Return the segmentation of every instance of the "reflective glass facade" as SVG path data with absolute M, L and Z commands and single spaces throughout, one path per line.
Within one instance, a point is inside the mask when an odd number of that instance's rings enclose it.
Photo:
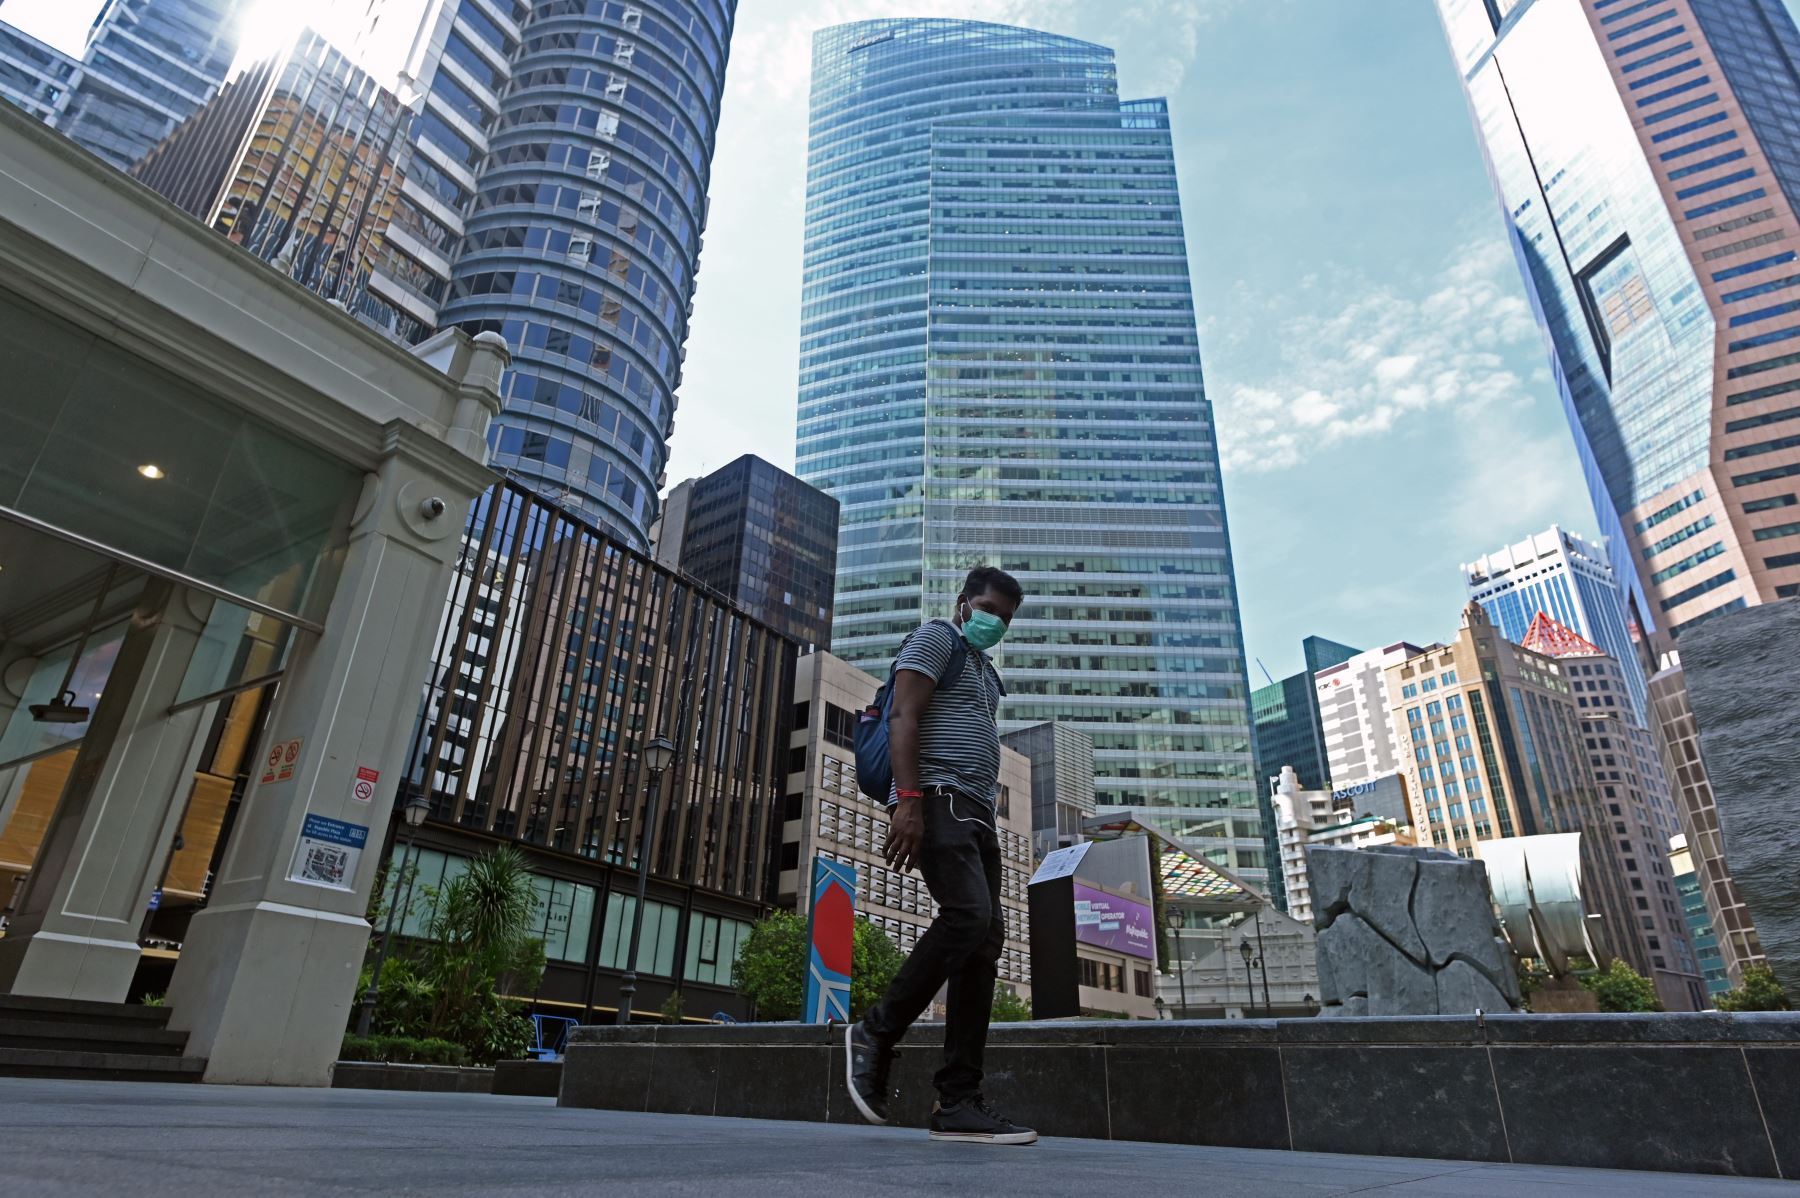
M 240 14 L 249 7 L 247 0 L 112 0 L 97 20 L 88 42 L 81 78 L 56 121 L 56 127 L 84 147 L 121 169 L 130 169 L 179 124 L 210 98 L 224 79 L 237 51 Z
M 1243 653 L 1210 407 L 1204 393 L 1167 112 L 1161 100 L 1121 102 L 1110 49 L 1029 30 L 954 20 L 878 20 L 829 28 L 815 36 L 803 301 L 797 472 L 842 502 L 834 652 L 870 670 L 884 670 L 906 632 L 947 607 L 971 565 L 993 563 L 1019 576 L 1028 598 L 999 654 L 1011 696 L 1001 714 L 1009 729 L 1063 720 L 1094 739 L 1098 806 L 1187 813 L 1220 834 L 1208 844 L 1227 865 L 1253 871 L 1263 867 Z
M 747 613 L 808 648 L 830 652 L 839 506 L 834 499 L 754 455 L 748 455 L 693 483 L 680 540 L 680 570 L 733 601 Z
M 1438 0 L 1518 258 L 1545 335 L 1615 576 L 1640 627 L 1674 637 L 1703 619 L 1800 589 L 1800 559 L 1776 552 L 1792 532 L 1779 520 L 1800 476 L 1800 356 L 1793 343 L 1800 339 L 1800 224 L 1793 205 L 1800 179 L 1800 32 L 1781 0 L 1516 0 Z
M 76 60 L 6 24 L 0 14 L 0 99 L 14 104 L 40 120 L 48 119 L 60 109 L 79 66 Z
M 515 355 L 505 383 L 506 408 L 494 427 L 494 466 L 638 549 L 646 548 L 667 453 L 705 213 L 705 199 L 735 3 L 731 0 L 679 1 L 545 0 L 529 10 L 512 63 L 512 80 L 491 133 L 440 323 L 502 333 Z M 449 125 L 421 134 L 455 159 L 465 151 Z

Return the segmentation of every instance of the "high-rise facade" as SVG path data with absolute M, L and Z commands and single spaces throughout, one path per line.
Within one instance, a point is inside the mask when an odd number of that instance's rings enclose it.
M 173 129 L 207 101 L 223 82 L 235 56 L 241 34 L 240 18 L 249 6 L 247 0 L 111 0 L 101 11 L 90 33 L 79 78 L 53 123 L 60 131 L 120 169 L 129 170 Z
M 1702 889 L 1701 881 L 1684 835 L 1678 835 L 1670 841 L 1669 852 L 1674 881 L 1710 1000 L 1732 988 L 1730 979 Z
M 10 103 L 41 120 L 51 122 L 64 103 L 80 70 L 78 60 L 6 23 L 0 11 L 0 99 Z
M 475 192 L 440 324 L 502 332 L 514 354 L 492 465 L 642 551 L 661 487 L 690 315 L 735 0 L 544 0 L 522 13 L 524 27 L 501 28 L 502 45 L 518 37 L 508 84 L 482 155 L 464 129 L 434 140 L 481 175 L 451 171 L 450 177 Z
M 1287 766 L 1293 766 L 1302 789 L 1321 789 L 1329 786 L 1330 778 L 1316 695 L 1315 672 L 1353 659 L 1361 651 L 1317 636 L 1306 637 L 1302 644 L 1306 670 L 1252 691 L 1251 699 L 1255 730 L 1258 781 L 1264 787 Z
M 1678 810 L 1663 765 L 1657 739 L 1634 708 L 1626 668 L 1603 649 L 1541 612 L 1520 642 L 1527 649 L 1559 661 L 1575 702 L 1595 788 L 1605 809 L 1632 906 L 1632 929 L 1665 1010 L 1700 1010 L 1709 1003 L 1667 847 L 1681 829 Z
M 733 601 L 743 610 L 809 649 L 829 650 L 837 547 L 838 501 L 755 455 L 746 455 L 709 475 L 683 483 L 665 503 L 666 510 L 653 532 L 656 559 L 683 572 Z
M 1566 670 L 1558 660 L 1513 644 L 1491 623 L 1482 607 L 1472 602 L 1464 609 L 1461 630 L 1452 642 L 1425 650 L 1385 670 L 1389 712 L 1396 740 L 1403 746 L 1403 766 L 1417 841 L 1473 857 L 1476 842 L 1542 834 L 1581 833 L 1582 892 L 1589 912 L 1604 916 L 1604 947 L 1648 976 L 1652 964 L 1641 951 L 1630 888 L 1589 761 L 1578 704 Z
M 1385 670 L 1425 652 L 1423 648 L 1406 642 L 1401 642 L 1366 651 L 1338 664 L 1317 669 L 1314 676 L 1316 703 L 1325 750 L 1327 774 L 1334 789 L 1357 787 L 1400 772 L 1404 766 L 1402 742 L 1395 739 L 1389 714 Z
M 1056 719 L 1092 737 L 1099 808 L 1149 811 L 1260 881 L 1265 864 L 1252 756 L 1246 675 L 1211 410 L 1205 398 L 1166 104 L 1120 100 L 1111 50 L 1051 34 L 968 20 L 870 20 L 822 30 L 814 40 L 800 371 L 798 474 L 843 503 L 833 650 L 867 669 L 882 670 L 920 619 L 947 611 L 967 569 L 979 563 L 1018 575 L 1028 596 L 999 657 L 1010 695 L 1002 714 L 1009 730 Z
M 1602 548 L 1553 524 L 1552 528 L 1462 566 L 1469 597 L 1480 603 L 1505 637 L 1521 644 L 1538 613 L 1544 613 L 1598 646 L 1616 661 L 1625 678 L 1634 713 L 1640 721 L 1648 721 L 1647 689 L 1639 642 L 1642 635 L 1634 636 L 1624 594 Z
M 413 115 L 394 95 L 318 34 L 305 30 L 280 52 L 244 71 L 146 155 L 131 173 L 198 218 L 318 293 L 345 303 L 367 287 L 372 264 L 394 212 L 399 181 L 395 157 Z
M 1035 851 L 1039 857 L 1085 839 L 1083 823 L 1097 814 L 1094 789 L 1094 752 L 1091 738 L 1066 723 L 1052 722 L 1013 731 L 1003 735 L 1002 744 L 1026 757 L 1031 762 L 1031 829 Z
M 1800 592 L 1800 349 L 1800 215 L 1800 138 L 1791 115 L 1800 104 L 1800 35 L 1781 0 L 1437 0 L 1527 289 L 1542 327 L 1606 549 L 1631 615 L 1656 650 L 1650 707 L 1671 750 L 1687 740 L 1679 653 L 1667 643 L 1696 621 Z M 1676 767 L 1697 867 L 1733 975 L 1760 959 L 1760 947 L 1719 845 L 1711 792 L 1698 756 Z
M 1800 527 L 1791 510 L 1800 469 L 1800 300 L 1800 135 L 1792 127 L 1800 102 L 1800 35 L 1781 0 L 1676 0 L 1650 5 L 1614 0 L 1438 0 L 1526 281 L 1537 306 L 1613 564 L 1646 626 L 1675 634 L 1698 618 L 1800 592 Z

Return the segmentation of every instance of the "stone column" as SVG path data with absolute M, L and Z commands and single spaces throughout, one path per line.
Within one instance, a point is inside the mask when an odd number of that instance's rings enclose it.
M 410 425 L 397 423 L 387 428 L 386 457 L 366 482 L 354 516 L 346 556 L 321 635 L 303 635 L 291 655 L 232 837 L 206 908 L 193 918 L 167 998 L 172 1027 L 190 1032 L 188 1053 L 208 1059 L 207 1082 L 326 1085 L 344 1033 L 370 929 L 365 916 L 386 828 L 422 694 L 426 666 L 470 502 L 490 478 L 478 464 Z M 371 794 L 360 798 L 357 783 L 372 775 Z
M 202 744 L 204 708 L 192 708 L 170 714 L 212 603 L 160 578 L 148 581 L 80 747 L 64 793 L 49 826 L 7 937 L 0 941 L 0 993 L 123 1002 L 140 958 L 138 938 L 149 898 L 177 828 Z

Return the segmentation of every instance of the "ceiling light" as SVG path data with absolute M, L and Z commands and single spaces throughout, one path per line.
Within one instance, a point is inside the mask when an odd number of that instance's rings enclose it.
M 165 472 L 155 464 L 147 463 L 137 467 L 137 472 L 146 479 L 159 480 L 165 478 Z

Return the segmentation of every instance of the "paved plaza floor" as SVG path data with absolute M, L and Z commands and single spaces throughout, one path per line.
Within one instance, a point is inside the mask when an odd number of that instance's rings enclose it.
M 1727 1178 L 1072 1140 L 1009 1149 L 929 1143 L 921 1131 L 559 1109 L 546 1099 L 404 1093 L 0 1079 L 0 1193 L 9 1198 L 93 1194 L 149 1196 L 400 1194 L 537 1196 L 591 1194 L 762 1196 L 807 1194 L 1116 1195 L 1298 1196 L 1303 1195 L 1541 1195 L 1564 1198 L 1610 1195 L 1798 1198 L 1800 1184 Z

